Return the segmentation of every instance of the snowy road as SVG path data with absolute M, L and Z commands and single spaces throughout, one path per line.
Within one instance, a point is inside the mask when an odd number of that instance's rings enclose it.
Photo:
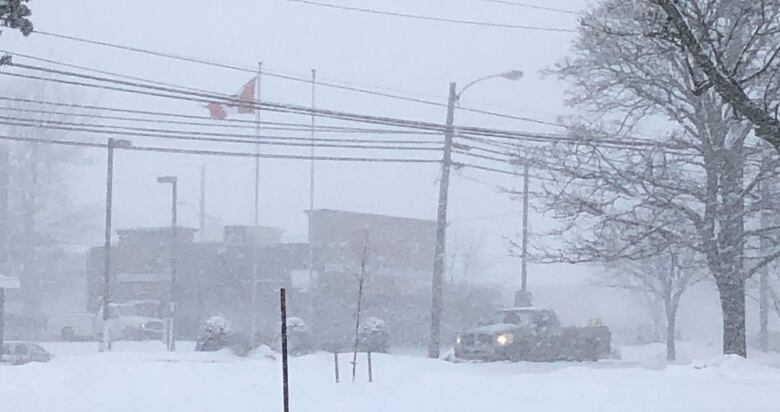
M 776 357 L 763 358 L 759 361 L 722 357 L 680 365 L 666 366 L 655 360 L 652 348 L 626 350 L 634 360 L 590 364 L 508 364 L 455 364 L 407 356 L 376 355 L 374 359 L 375 383 L 367 384 L 365 364 L 360 364 L 358 382 L 334 384 L 332 357 L 326 353 L 291 359 L 291 404 L 293 412 L 506 411 L 776 411 L 780 410 L 780 369 L 769 365 L 778 361 Z M 280 410 L 280 368 L 278 362 L 260 356 L 242 361 L 227 354 L 183 352 L 169 356 L 156 343 L 120 344 L 116 352 L 104 354 L 94 354 L 95 344 L 47 344 L 57 357 L 51 363 L 0 367 L 0 410 L 19 412 L 91 412 L 95 411 L 138 412 L 213 411 L 248 412 Z M 345 355 L 342 359 L 342 377 L 348 375 L 348 362 Z

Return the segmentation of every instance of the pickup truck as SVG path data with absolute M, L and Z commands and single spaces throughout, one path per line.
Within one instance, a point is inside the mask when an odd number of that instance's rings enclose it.
M 108 311 L 108 321 L 104 321 L 103 309 L 102 305 L 96 314 L 84 313 L 66 314 L 57 318 L 50 318 L 49 328 L 52 333 L 59 336 L 62 340 L 69 341 L 91 340 L 99 338 L 103 333 L 107 329 L 112 340 L 138 340 L 161 339 L 163 334 L 163 322 L 159 315 L 159 311 L 154 311 L 150 309 L 153 305 L 146 301 L 130 301 L 132 302 L 110 303 Z
M 498 361 L 502 360 L 546 362 L 559 361 L 593 361 L 612 356 L 610 347 L 611 333 L 607 327 L 602 325 L 594 325 L 582 327 L 562 327 L 554 310 L 529 307 L 506 308 L 498 312 L 494 319 L 477 327 L 463 331 L 457 337 L 454 352 L 456 359 L 488 361 Z

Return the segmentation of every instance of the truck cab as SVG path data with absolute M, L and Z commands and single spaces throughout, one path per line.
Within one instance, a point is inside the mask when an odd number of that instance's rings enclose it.
M 147 302 L 134 302 L 113 303 L 109 304 L 108 309 L 108 319 L 104 321 L 104 306 L 101 306 L 96 315 L 95 322 L 95 329 L 96 335 L 101 335 L 105 329 L 107 330 L 112 340 L 136 340 L 161 339 L 163 332 L 163 321 L 158 317 L 148 316 L 157 314 L 159 317 L 159 308 L 156 312 L 151 310 Z
M 454 349 L 456 358 L 462 359 L 488 361 L 505 360 L 518 361 L 522 360 L 543 362 L 568 360 L 573 361 L 595 360 L 610 356 L 610 330 L 602 325 L 579 327 L 562 327 L 554 310 L 529 307 L 506 308 L 498 311 L 490 321 L 482 323 L 477 327 L 463 331 L 458 335 Z

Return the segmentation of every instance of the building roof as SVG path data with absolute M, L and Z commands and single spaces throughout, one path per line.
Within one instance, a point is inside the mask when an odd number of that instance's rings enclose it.
M 435 220 L 422 219 L 378 214 L 331 209 L 321 208 L 322 209 L 304 210 L 307 215 L 311 215 L 312 211 L 315 214 L 320 214 L 339 215 L 345 217 L 353 216 L 354 217 L 359 217 L 372 218 L 386 220 L 394 220 L 429 225 L 435 225 Z
M 157 227 L 144 227 L 132 228 L 118 229 L 116 230 L 117 234 L 122 235 L 128 234 L 157 233 L 167 233 L 171 231 L 171 226 L 161 226 Z M 177 231 L 183 233 L 188 233 L 186 232 L 195 233 L 199 229 L 180 226 L 177 226 Z

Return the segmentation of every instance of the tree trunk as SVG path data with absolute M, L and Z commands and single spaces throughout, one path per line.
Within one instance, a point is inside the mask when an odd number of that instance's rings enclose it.
M 743 357 L 747 357 L 745 334 L 745 283 L 744 279 L 738 278 L 733 278 L 718 282 L 723 319 L 723 354 L 735 354 Z
M 668 361 L 676 361 L 676 315 L 677 311 L 675 305 L 668 305 L 666 312 L 666 356 Z

